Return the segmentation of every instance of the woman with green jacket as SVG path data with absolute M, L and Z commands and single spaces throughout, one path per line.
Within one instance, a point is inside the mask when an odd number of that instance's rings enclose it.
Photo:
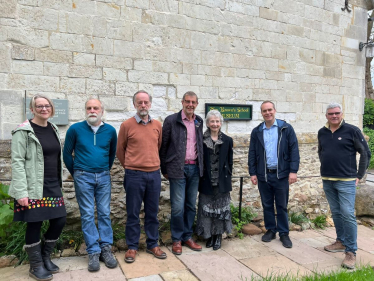
M 11 154 L 12 158 L 12 181 L 9 190 L 9 195 L 15 199 L 14 210 L 14 221 L 23 221 L 27 223 L 24 248 L 28 255 L 30 263 L 29 275 L 36 280 L 51 280 L 53 277 L 52 273 L 57 273 L 60 269 L 51 261 L 50 256 L 66 222 L 66 211 L 62 194 L 62 168 L 61 145 L 57 126 L 47 121 L 54 115 L 55 110 L 52 101 L 47 97 L 40 95 L 34 95 L 30 102 L 30 109 L 33 114 L 33 118 L 22 123 L 12 132 Z M 49 220 L 49 228 L 44 235 L 43 244 L 40 240 L 41 227 L 44 220 Z

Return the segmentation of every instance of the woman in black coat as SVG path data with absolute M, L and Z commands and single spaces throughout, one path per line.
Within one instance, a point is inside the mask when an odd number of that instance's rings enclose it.
M 221 247 L 222 235 L 224 232 L 229 233 L 232 231 L 232 227 L 230 208 L 230 192 L 232 189 L 231 179 L 233 162 L 233 139 L 221 132 L 221 127 L 224 119 L 218 110 L 212 110 L 207 113 L 206 120 L 207 129 L 204 133 L 203 140 L 203 146 L 204 172 L 199 184 L 199 200 L 198 207 L 197 234 L 207 239 L 206 248 L 213 247 L 213 250 L 217 250 Z

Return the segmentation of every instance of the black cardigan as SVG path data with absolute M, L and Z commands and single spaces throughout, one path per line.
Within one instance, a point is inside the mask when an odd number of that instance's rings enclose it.
M 222 138 L 220 139 L 224 142 L 220 145 L 219 160 L 219 193 L 226 193 L 232 191 L 232 185 L 231 181 L 233 162 L 233 139 L 230 137 L 222 133 Z M 204 142 L 203 147 L 203 151 L 204 167 L 203 176 L 200 180 L 199 185 L 199 192 L 204 194 L 213 195 L 213 188 L 211 184 L 211 172 L 210 174 L 211 166 L 209 149 Z

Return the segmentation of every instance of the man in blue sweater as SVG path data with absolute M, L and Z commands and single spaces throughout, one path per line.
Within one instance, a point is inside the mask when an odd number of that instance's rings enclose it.
M 336 230 L 337 238 L 333 244 L 324 247 L 325 251 L 336 252 L 345 252 L 345 257 L 341 266 L 351 269 L 355 267 L 357 244 L 357 224 L 355 214 L 355 197 L 356 187 L 359 181 L 365 174 L 370 162 L 371 154 L 366 141 L 358 127 L 346 123 L 343 119 L 343 113 L 342 106 L 337 103 L 332 103 L 327 106 L 326 113 L 327 122 L 325 126 L 318 131 L 318 153 L 321 164 L 320 170 L 323 183 L 323 188 L 330 207 Z M 357 151 L 360 155 L 358 171 L 356 159 Z
M 254 185 L 258 185 L 263 208 L 265 227 L 267 231 L 262 237 L 262 241 L 269 242 L 276 238 L 276 232 L 278 232 L 283 246 L 287 248 L 292 248 L 292 243 L 289 237 L 289 230 L 287 209 L 289 194 L 289 185 L 296 182 L 300 159 L 299 155 L 298 142 L 293 127 L 284 121 L 275 118 L 276 111 L 274 103 L 270 101 L 264 101 L 261 106 L 261 113 L 265 121 L 252 130 L 251 136 L 248 159 L 249 172 L 251 177 L 251 181 Z M 275 202 L 277 213 L 275 218 L 274 203 Z
M 88 270 L 92 272 L 100 270 L 99 260 L 103 261 L 108 268 L 115 268 L 118 264 L 111 251 L 111 246 L 113 242 L 113 234 L 110 217 L 111 185 L 110 170 L 113 164 L 116 153 L 117 137 L 115 129 L 110 125 L 102 122 L 102 118 L 104 110 L 103 104 L 98 99 L 90 99 L 85 103 L 86 115 L 86 120 L 72 125 L 68 130 L 66 136 L 63 154 L 63 158 L 66 166 L 74 179 L 74 185 L 81 215 L 81 219 L 82 229 L 89 256 Z M 95 200 L 97 209 L 98 229 L 95 224 Z

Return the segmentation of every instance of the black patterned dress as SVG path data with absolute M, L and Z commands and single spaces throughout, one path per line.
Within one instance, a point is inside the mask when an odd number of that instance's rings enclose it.
M 44 159 L 44 175 L 43 198 L 35 199 L 29 199 L 29 206 L 27 207 L 19 205 L 15 199 L 14 205 L 14 221 L 37 222 L 66 216 L 66 211 L 63 197 L 61 189 L 61 183 L 59 171 L 60 171 L 60 165 L 61 147 L 58 139 L 51 124 L 50 123 L 45 127 L 40 126 L 30 121 L 30 123 L 42 147 Z
M 202 236 L 206 239 L 214 235 L 223 234 L 224 232 L 231 233 L 233 227 L 231 219 L 230 203 L 231 199 L 229 192 L 225 193 L 219 193 L 219 161 L 220 145 L 223 143 L 219 135 L 218 141 L 214 141 L 210 138 L 209 129 L 204 135 L 204 144 L 209 148 L 211 167 L 211 181 L 213 189 L 213 195 L 204 194 L 200 192 L 199 195 L 197 221 L 197 225 L 196 229 L 197 235 Z

